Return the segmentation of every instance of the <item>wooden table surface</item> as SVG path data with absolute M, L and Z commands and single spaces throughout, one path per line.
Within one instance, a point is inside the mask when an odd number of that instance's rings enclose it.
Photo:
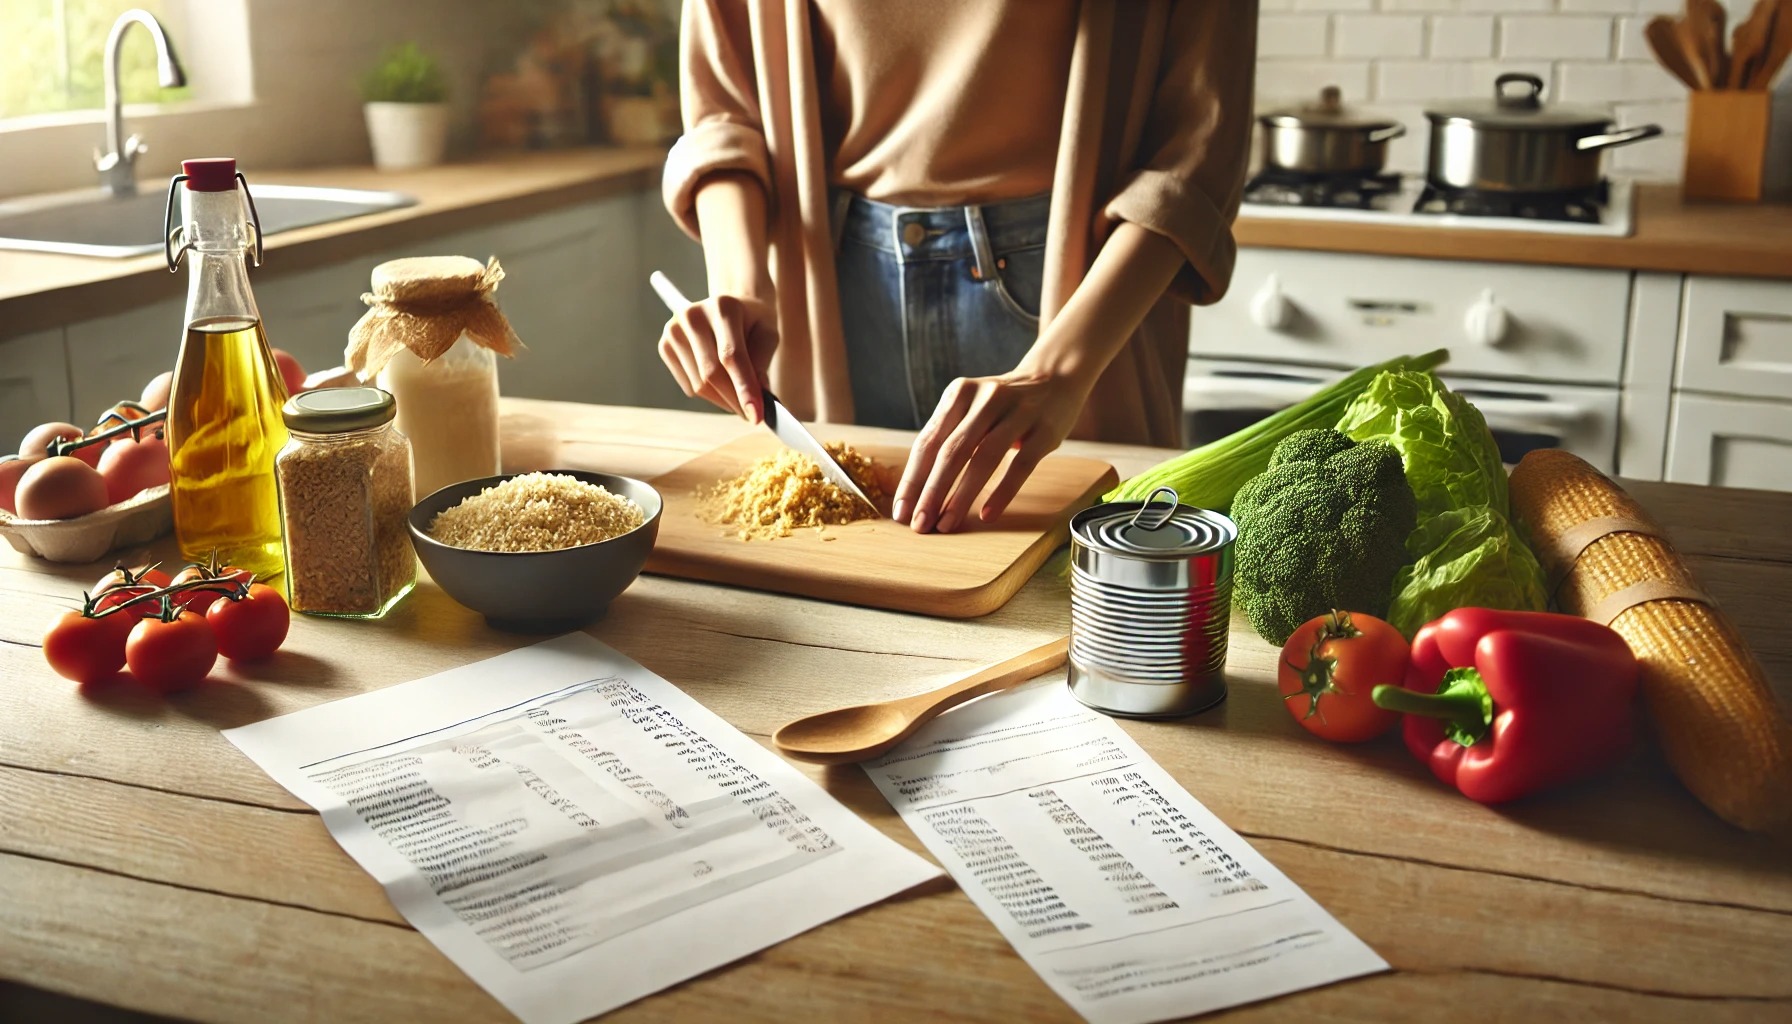
M 334 844 L 317 815 L 262 774 L 218 730 L 460 666 L 529 642 L 490 629 L 427 582 L 382 623 L 299 619 L 283 652 L 263 667 L 220 669 L 214 683 L 177 699 L 84 698 L 44 667 L 37 646 L 46 624 L 100 574 L 0 553 L 0 976 L 11 983 L 0 1018 L 45 991 L 158 1015 L 209 1021 L 506 1021 L 506 1013 L 397 916 L 378 886 Z M 1644 751 L 1610 777 L 1496 812 L 1445 791 L 1392 740 L 1352 750 L 1308 738 L 1273 693 L 1274 652 L 1241 625 L 1234 627 L 1228 702 L 1193 719 L 1123 726 L 1187 788 L 1395 966 L 1392 972 L 1236 1009 L 1225 1020 L 1641 1020 L 1721 1022 L 1792 1018 L 1792 881 L 1788 847 L 1738 832 L 1709 815 Z M 679 686 L 762 744 L 783 721 L 830 706 L 913 693 L 1032 647 L 1067 630 L 1067 590 L 1050 563 L 1006 608 L 981 620 L 943 621 L 658 578 L 642 578 L 590 632 Z M 1075 1020 L 960 891 L 945 880 L 829 924 L 615 1012 L 614 1020 Z M 1638 484 L 1634 492 L 1662 521 L 1782 684 L 1792 677 L 1792 496 Z M 648 478 L 747 429 L 721 416 L 519 402 L 511 408 L 558 422 L 563 463 Z M 921 847 L 859 770 L 802 767 L 849 807 L 912 849 Z M 1163 456 L 1154 450 L 1070 444 L 1132 473 Z M 166 540 L 143 555 L 170 556 Z

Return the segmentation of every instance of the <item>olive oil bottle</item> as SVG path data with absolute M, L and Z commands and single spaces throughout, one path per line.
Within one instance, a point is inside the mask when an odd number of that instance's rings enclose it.
M 188 160 L 170 188 L 180 191 L 182 214 L 179 251 L 169 256 L 172 270 L 183 257 L 189 265 L 186 329 L 175 369 L 168 410 L 167 437 L 171 461 L 171 497 L 176 536 L 183 559 L 202 563 L 214 558 L 269 578 L 283 572 L 281 520 L 273 460 L 289 436 L 280 413 L 287 396 L 267 341 L 248 279 L 248 265 L 260 242 L 247 215 L 248 202 L 231 158 Z

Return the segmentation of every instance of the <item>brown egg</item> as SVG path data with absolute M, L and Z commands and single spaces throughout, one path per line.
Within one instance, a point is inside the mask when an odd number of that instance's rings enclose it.
M 172 372 L 165 371 L 150 381 L 143 390 L 140 400 L 142 405 L 152 412 L 166 408 L 170 396 L 172 381 Z
M 16 514 L 15 494 L 19 480 L 30 466 L 41 460 L 37 458 L 26 459 L 15 456 L 7 456 L 0 460 L 0 509 Z
M 44 458 L 28 468 L 18 482 L 16 493 L 17 515 L 28 520 L 72 519 L 102 509 L 107 505 L 107 488 L 105 480 L 98 471 L 81 460 L 70 456 Z
M 86 436 L 85 431 L 69 423 L 54 422 L 41 424 L 26 434 L 19 447 L 19 454 L 23 457 L 43 456 L 47 453 L 50 442 L 59 439 L 79 440 Z

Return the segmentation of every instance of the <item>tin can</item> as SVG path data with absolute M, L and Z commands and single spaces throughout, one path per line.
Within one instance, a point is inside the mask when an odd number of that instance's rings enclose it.
M 1180 504 L 1175 490 L 1160 486 L 1143 501 L 1096 505 L 1077 514 L 1071 521 L 1071 630 L 1069 688 L 1079 701 L 1105 713 L 1129 717 L 1172 717 L 1199 712 L 1225 699 L 1224 674 L 1230 620 L 1235 524 L 1223 514 Z

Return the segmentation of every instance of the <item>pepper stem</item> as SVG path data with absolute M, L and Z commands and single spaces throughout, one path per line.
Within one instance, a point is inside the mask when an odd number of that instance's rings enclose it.
M 1446 672 L 1436 694 L 1424 694 L 1403 687 L 1383 684 L 1373 687 L 1371 698 L 1376 705 L 1387 710 L 1436 718 L 1443 720 L 1446 736 L 1465 747 L 1471 746 L 1488 735 L 1493 719 L 1493 703 L 1484 681 L 1478 671 L 1472 668 L 1455 668 Z

